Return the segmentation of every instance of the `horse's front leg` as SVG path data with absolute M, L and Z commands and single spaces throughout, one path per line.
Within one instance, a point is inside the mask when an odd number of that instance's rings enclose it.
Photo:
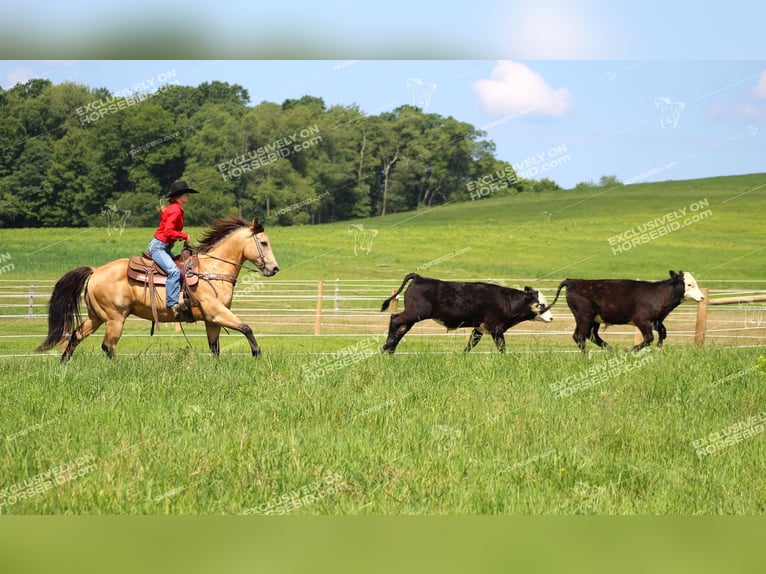
M 220 333 L 220 328 L 224 327 L 236 330 L 242 333 L 247 339 L 250 345 L 253 356 L 257 358 L 261 357 L 261 351 L 255 339 L 251 328 L 237 317 L 227 308 L 222 304 L 218 304 L 210 308 L 205 308 L 203 312 L 207 323 L 212 323 Z M 215 353 L 210 337 L 211 330 L 208 328 L 208 341 L 211 347 L 211 351 Z M 217 349 L 217 336 L 214 344 Z

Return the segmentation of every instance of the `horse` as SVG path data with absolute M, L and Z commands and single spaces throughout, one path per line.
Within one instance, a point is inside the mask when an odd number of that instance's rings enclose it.
M 153 320 L 151 292 L 144 283 L 128 278 L 128 258 L 121 258 L 99 267 L 81 267 L 71 270 L 59 279 L 55 286 L 49 303 L 48 332 L 46 339 L 36 350 L 40 352 L 49 350 L 59 344 L 62 350 L 61 362 L 65 362 L 71 357 L 77 345 L 102 325 L 106 323 L 106 332 L 101 347 L 109 358 L 113 358 L 127 317 L 132 314 L 147 320 Z M 250 224 L 237 216 L 214 221 L 206 230 L 199 244 L 191 250 L 198 252 L 199 282 L 189 290 L 198 303 L 190 307 L 194 320 L 204 320 L 210 352 L 217 357 L 220 352 L 219 341 L 222 326 L 241 332 L 247 339 L 254 357 L 261 357 L 261 352 L 250 327 L 233 314 L 230 309 L 237 277 L 246 260 L 254 263 L 264 277 L 274 276 L 280 269 L 272 251 L 270 241 L 261 223 L 255 218 Z M 170 308 L 165 307 L 165 288 L 156 290 L 157 301 L 155 308 L 159 322 L 174 322 L 179 320 Z M 83 291 L 88 316 L 81 321 L 78 302 Z

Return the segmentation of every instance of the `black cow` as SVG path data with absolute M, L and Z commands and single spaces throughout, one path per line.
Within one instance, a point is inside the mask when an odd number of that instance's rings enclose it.
M 505 350 L 504 331 L 525 320 L 540 320 L 548 322 L 552 320 L 545 297 L 528 286 L 523 291 L 494 284 L 479 282 L 473 283 L 442 281 L 411 273 L 406 276 L 397 292 L 383 302 L 381 311 L 385 311 L 391 302 L 404 288 L 408 282 L 413 281 L 404 296 L 405 311 L 391 315 L 387 340 L 381 350 L 393 353 L 401 339 L 416 322 L 431 318 L 451 330 L 463 327 L 474 327 L 465 350 L 469 351 L 478 343 L 484 333 L 490 334 L 500 352 Z
M 560 283 L 554 299 L 549 308 L 555 304 L 563 287 L 567 288 L 566 297 L 568 305 L 577 321 L 573 339 L 584 352 L 587 338 L 602 348 L 610 346 L 598 336 L 599 325 L 631 324 L 637 327 L 643 335 L 643 341 L 632 348 L 637 351 L 651 344 L 654 338 L 652 328 L 656 329 L 659 336 L 658 347 L 662 346 L 667 333 L 663 323 L 668 314 L 686 298 L 701 302 L 704 298 L 692 274 L 682 271 L 670 271 L 670 278 L 662 281 L 654 282 L 618 279 L 566 279 Z

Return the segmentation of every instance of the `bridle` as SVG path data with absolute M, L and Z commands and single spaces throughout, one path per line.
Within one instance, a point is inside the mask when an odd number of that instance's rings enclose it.
M 200 252 L 198 248 L 192 247 L 187 245 L 185 248 L 194 253 L 205 256 L 212 259 L 233 265 L 238 268 L 237 274 L 243 269 L 252 272 L 258 272 L 262 273 L 266 266 L 265 256 L 262 247 L 256 238 L 257 233 L 263 233 L 261 232 L 253 232 L 252 237 L 253 240 L 258 252 L 260 260 L 260 265 L 257 261 L 255 263 L 257 270 L 246 266 L 245 262 L 239 263 L 211 255 L 208 253 Z M 200 277 L 204 279 L 204 274 L 200 274 Z
M 255 263 L 258 270 L 262 272 L 266 265 L 264 253 L 260 242 L 256 240 L 256 232 L 252 233 L 252 238 L 257 249 L 261 262 L 261 264 Z

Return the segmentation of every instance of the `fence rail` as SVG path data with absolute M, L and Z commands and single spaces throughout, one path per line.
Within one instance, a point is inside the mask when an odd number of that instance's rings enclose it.
M 260 333 L 269 335 L 312 336 L 324 335 L 349 336 L 387 333 L 389 314 L 397 311 L 398 300 L 394 300 L 388 312 L 380 313 L 380 305 L 401 285 L 401 280 L 342 280 L 298 281 L 260 278 L 253 280 L 246 277 L 236 286 L 232 310 Z M 673 340 L 689 340 L 698 346 L 707 342 L 750 345 L 766 344 L 766 281 L 719 281 L 709 283 L 724 286 L 716 289 L 705 289 L 705 301 L 699 304 L 685 302 L 670 314 L 665 323 Z M 28 336 L 31 330 L 39 334 L 47 318 L 47 306 L 55 281 L 0 280 L 0 323 L 12 320 L 31 327 L 29 331 L 17 323 L 13 333 L 5 337 Z M 553 311 L 554 323 L 525 322 L 511 329 L 510 336 L 526 335 L 569 338 L 574 330 L 574 319 L 566 305 L 559 303 Z M 560 280 L 510 279 L 486 278 L 490 281 L 522 289 L 524 285 L 533 285 L 549 298 L 553 296 Z M 433 322 L 422 322 L 414 329 L 410 336 L 456 336 Z M 608 329 L 609 340 L 632 339 L 638 331 L 630 326 L 615 326 Z M 127 335 L 132 325 L 143 324 L 144 331 L 148 323 L 132 316 L 125 327 Z
M 766 302 L 766 294 L 755 294 L 732 296 L 714 299 L 710 299 L 710 289 L 702 288 L 704 300 L 698 304 L 695 331 L 695 339 L 694 341 L 696 345 L 703 345 L 706 339 L 709 306 L 724 305 L 750 305 L 755 303 Z M 757 318 L 756 327 L 760 327 L 765 318 L 762 312 Z

